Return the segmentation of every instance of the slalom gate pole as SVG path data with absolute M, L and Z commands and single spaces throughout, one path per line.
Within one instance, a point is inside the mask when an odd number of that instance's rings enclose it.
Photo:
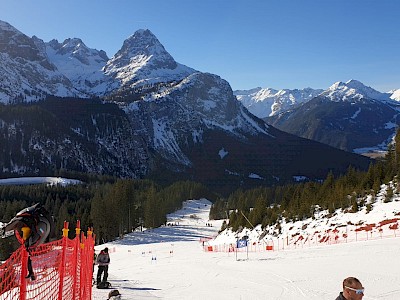
M 238 242 L 238 238 L 236 241 L 235 253 L 236 261 L 238 260 L 238 256 L 237 252 L 238 252 L 237 248 Z

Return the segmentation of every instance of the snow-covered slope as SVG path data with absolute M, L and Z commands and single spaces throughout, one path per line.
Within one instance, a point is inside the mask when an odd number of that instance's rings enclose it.
M 393 100 L 400 101 L 400 89 L 395 89 L 397 90 L 393 90 L 389 92 L 391 94 L 390 98 Z
M 277 224 L 262 229 L 260 224 L 253 228 L 250 225 L 241 232 L 237 233 L 227 229 L 209 243 L 215 245 L 235 243 L 236 239 L 248 236 L 250 244 L 269 240 L 274 241 L 274 245 L 278 245 L 279 241 L 285 240 L 287 248 L 299 246 L 303 246 L 304 240 L 308 241 L 308 245 L 316 245 L 325 239 L 331 243 L 339 243 L 360 240 L 366 240 L 385 236 L 389 236 L 393 234 L 393 228 L 400 230 L 400 196 L 398 193 L 391 199 L 387 200 L 386 196 L 388 185 L 382 185 L 380 190 L 375 199 L 370 195 L 365 197 L 365 206 L 362 206 L 359 211 L 353 212 L 350 207 L 344 210 L 340 209 L 336 211 L 332 214 L 326 211 L 315 210 L 314 217 L 294 222 L 289 222 L 284 219 Z M 392 181 L 389 186 L 392 190 L 395 188 Z M 369 203 L 370 209 L 366 208 Z
M 314 245 L 304 240 L 295 247 L 282 249 L 282 242 L 279 250 L 276 243 L 273 252 L 250 245 L 248 253 L 244 247 L 238 252 L 223 252 L 224 246 L 228 250 L 230 244 L 236 245 L 237 238 L 233 232 L 231 235 L 221 234 L 214 240 L 222 243 L 211 252 L 203 252 L 202 241 L 207 248 L 213 244 L 211 238 L 217 234 L 222 220 L 209 220 L 208 215 L 211 203 L 205 199 L 185 201 L 181 210 L 168 216 L 167 226 L 128 234 L 116 242 L 97 246 L 97 253 L 105 247 L 109 247 L 111 260 L 109 272 L 109 280 L 115 289 L 119 290 L 123 299 L 153 300 L 160 299 L 278 299 L 282 300 L 305 299 L 326 300 L 335 299 L 338 295 L 344 278 L 351 275 L 358 277 L 366 288 L 365 299 L 374 299 L 397 300 L 400 296 L 400 278 L 398 270 L 400 266 L 398 257 L 399 239 L 387 225 L 383 226 L 382 238 L 374 232 L 367 242 L 365 230 L 358 232 L 358 242 L 354 242 L 355 232 L 349 229 L 348 243 L 325 242 Z M 366 224 L 375 223 L 388 219 L 400 210 L 400 201 L 395 200 L 389 203 L 377 202 L 370 213 L 361 212 L 357 214 L 337 212 L 333 219 L 320 215 L 315 221 L 316 226 L 310 229 L 323 232 L 330 229 L 332 233 L 336 227 L 350 220 L 354 223 L 361 220 Z M 305 231 L 299 222 L 286 224 L 283 229 L 298 238 Z M 109 291 L 93 288 L 93 300 L 106 299 Z M 258 234 L 249 234 L 250 239 L 258 245 Z M 237 236 L 245 235 L 245 230 Z
M 237 98 L 251 113 L 260 118 L 262 118 L 274 115 L 282 111 L 297 105 L 308 101 L 322 92 L 323 91 L 318 89 L 306 88 L 301 90 L 297 89 L 293 90 L 285 89 L 281 90 L 277 90 L 269 88 L 257 88 L 249 90 L 238 90 L 233 92 Z
M 59 177 L 15 177 L 17 178 L 12 178 L 0 179 L 0 185 L 29 185 L 38 184 L 57 185 L 66 186 L 72 184 L 78 184 L 82 183 L 82 181 L 74 179 L 70 179 Z

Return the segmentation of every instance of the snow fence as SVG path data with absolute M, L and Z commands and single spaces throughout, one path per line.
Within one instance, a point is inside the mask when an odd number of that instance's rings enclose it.
M 256 241 L 247 241 L 245 247 L 238 247 L 237 242 L 229 243 L 219 244 L 211 238 L 200 238 L 204 252 L 260 252 L 279 251 L 307 247 L 364 241 L 381 239 L 386 238 L 400 238 L 400 218 L 394 218 L 381 221 L 378 223 L 355 225 L 344 225 L 327 229 L 322 231 L 306 232 L 298 232 L 291 234 L 283 235 L 279 237 L 271 237 Z
M 9 259 L 0 266 L 0 300 L 13 300 L 17 299 L 24 300 L 90 300 L 92 293 L 93 259 L 94 255 L 94 237 L 92 231 L 88 229 L 86 238 L 80 227 L 80 223 L 78 220 L 76 228 L 76 236 L 72 240 L 68 238 L 68 222 L 64 222 L 63 235 L 61 239 L 41 245 L 32 249 L 28 249 L 29 253 L 23 245 L 12 254 Z M 35 279 L 27 278 L 28 270 L 28 257 L 30 256 Z

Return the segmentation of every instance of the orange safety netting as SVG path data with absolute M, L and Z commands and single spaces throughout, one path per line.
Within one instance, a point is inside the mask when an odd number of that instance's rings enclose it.
M 94 238 L 92 232 L 88 231 L 87 238 L 80 232 L 79 221 L 76 230 L 76 237 L 72 240 L 67 237 L 68 228 L 68 223 L 65 221 L 62 239 L 49 243 L 43 244 L 28 251 L 23 245 L 11 255 L 9 259 L 0 265 L 0 300 L 13 300 L 17 299 L 24 300 L 90 300 L 92 292 L 93 260 L 94 254 Z M 28 272 L 28 257 L 30 257 L 35 278 L 36 279 L 26 278 Z

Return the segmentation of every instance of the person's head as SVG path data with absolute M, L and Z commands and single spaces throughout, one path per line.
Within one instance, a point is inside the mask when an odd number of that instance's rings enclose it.
M 343 280 L 343 296 L 348 300 L 359 300 L 363 298 L 364 294 L 364 288 L 361 283 L 357 278 L 353 277 L 349 277 Z
M 117 300 L 121 299 L 121 295 L 118 290 L 115 289 L 115 290 L 110 291 L 108 297 L 108 299 Z
M 105 247 L 103 251 L 106 253 L 108 253 L 108 248 L 106 246 L 106 249 Z

